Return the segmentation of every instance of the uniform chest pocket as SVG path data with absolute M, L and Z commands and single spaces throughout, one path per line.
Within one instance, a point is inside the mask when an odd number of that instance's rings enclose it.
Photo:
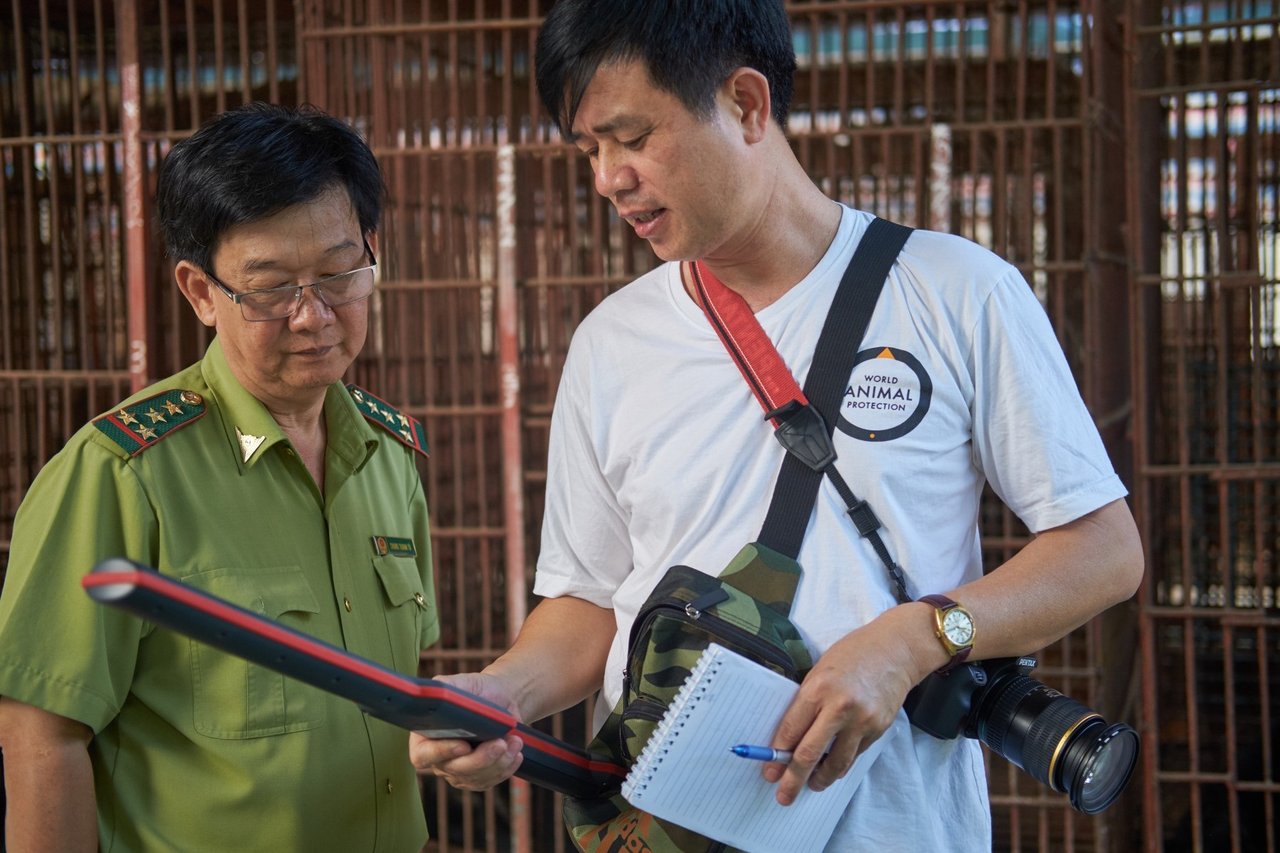
M 428 617 L 429 604 L 415 560 L 392 556 L 378 556 L 373 558 L 373 566 L 380 580 L 385 597 L 383 604 L 389 646 L 391 650 L 394 668 L 407 674 L 417 674 L 423 624 Z
M 277 735 L 319 727 L 324 722 L 326 699 L 322 691 L 196 641 L 191 641 L 194 728 L 201 735 L 224 739 L 244 739 Z M 300 568 L 291 566 L 250 569 L 215 569 L 187 577 L 184 581 L 247 609 L 305 633 L 320 609 L 314 593 Z

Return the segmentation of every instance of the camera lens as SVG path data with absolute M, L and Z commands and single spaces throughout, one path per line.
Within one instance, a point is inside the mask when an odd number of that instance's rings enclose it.
M 1119 723 L 1109 726 L 1099 717 L 1095 717 L 1072 740 L 1063 768 L 1074 772 L 1070 778 L 1065 778 L 1064 790 L 1068 792 L 1072 806 L 1085 814 L 1095 814 L 1106 808 L 1117 798 L 1127 782 L 1136 763 L 1139 746 L 1138 734 L 1129 726 Z
M 1139 737 L 1131 727 L 1123 724 L 1108 725 L 1097 712 L 1039 682 L 1020 674 L 993 681 L 975 716 L 975 735 L 992 750 L 1056 791 L 1067 793 L 1073 808 L 1092 815 L 1110 806 L 1122 791 L 1137 761 Z

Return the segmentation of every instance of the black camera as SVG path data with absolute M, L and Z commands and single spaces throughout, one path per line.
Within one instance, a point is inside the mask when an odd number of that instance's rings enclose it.
M 1135 730 L 1122 722 L 1109 725 L 1096 711 L 1027 676 L 1037 663 L 1033 657 L 991 659 L 962 665 L 943 673 L 932 673 L 909 693 L 903 705 L 912 724 L 941 740 L 964 736 L 976 739 L 1053 790 L 1067 794 L 1073 807 L 1086 814 L 1096 814 L 1111 805 L 1123 790 L 1136 764 L 1140 742 Z

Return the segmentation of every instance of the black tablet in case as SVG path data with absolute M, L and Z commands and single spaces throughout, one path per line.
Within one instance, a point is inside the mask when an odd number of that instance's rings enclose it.
M 572 796 L 593 796 L 622 781 L 627 769 L 595 757 L 581 749 L 520 722 L 508 711 L 480 697 L 434 679 L 405 675 L 178 581 L 148 567 L 123 558 L 112 558 L 99 563 L 81 582 L 92 598 L 250 661 L 352 701 L 370 715 L 429 737 L 464 739 L 475 744 L 513 733 L 522 738 L 524 759 L 516 775 L 538 785 Z

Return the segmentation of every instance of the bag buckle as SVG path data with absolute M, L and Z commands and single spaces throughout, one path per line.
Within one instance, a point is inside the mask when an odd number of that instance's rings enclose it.
M 786 450 L 798 458 L 811 469 L 820 472 L 834 462 L 837 457 L 829 430 L 820 413 L 812 406 L 793 399 L 782 406 L 767 413 L 765 417 L 769 420 L 778 420 L 774 435 Z

